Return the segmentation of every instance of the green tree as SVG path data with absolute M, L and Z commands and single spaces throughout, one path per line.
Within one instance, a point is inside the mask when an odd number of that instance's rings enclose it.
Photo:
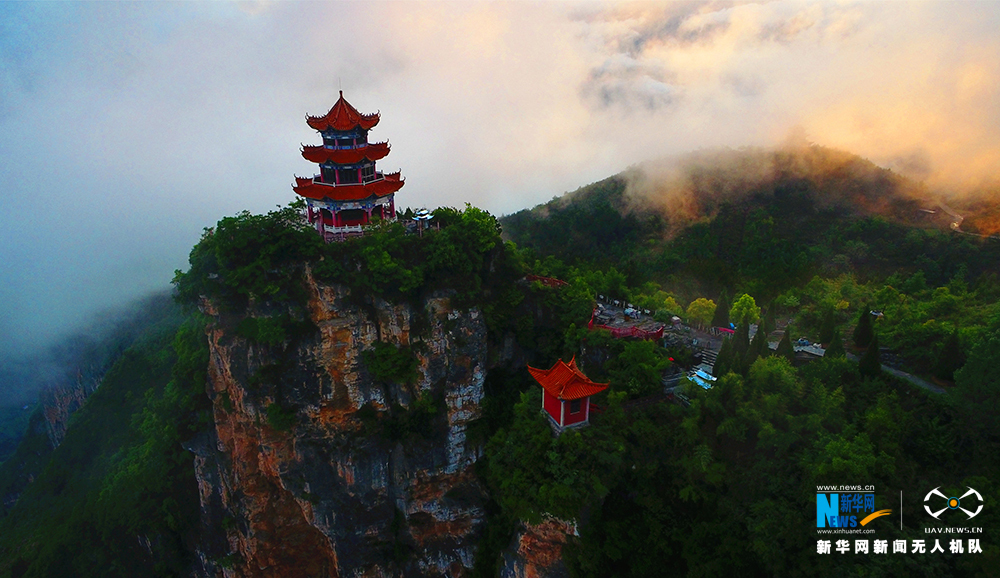
M 760 317 L 760 309 L 757 305 L 753 297 L 744 293 L 738 297 L 731 307 L 729 314 L 729 318 L 733 323 L 748 325 L 755 323 Z
M 962 349 L 957 328 L 944 341 L 933 369 L 934 375 L 940 379 L 952 381 L 954 378 L 954 373 L 963 366 L 966 361 L 964 350 Z
M 825 357 L 845 357 L 846 354 L 841 336 L 840 331 L 835 330 L 832 338 L 825 352 Z
M 765 333 L 759 328 L 758 329 L 749 345 L 744 364 L 747 367 L 751 367 L 756 360 L 761 357 L 766 357 L 770 352 L 767 345 L 767 341 Z
M 490 457 L 488 464 L 488 480 L 498 503 L 514 518 L 536 523 L 540 521 L 545 512 L 544 505 L 539 498 L 538 489 L 548 481 L 546 474 L 549 450 L 553 442 L 552 432 L 539 410 L 540 402 L 538 390 L 521 393 L 521 401 L 514 407 L 515 418 L 508 428 L 500 429 L 491 439 L 485 451 Z
M 878 336 L 874 335 L 871 339 L 865 352 L 862 356 L 859 363 L 859 372 L 862 377 L 878 377 L 881 373 L 881 368 L 879 350 Z
M 988 433 L 995 439 L 1000 436 L 1000 371 L 1000 327 L 983 337 L 972 349 L 964 366 L 955 372 L 955 394 L 968 422 L 979 431 Z
M 681 314 L 684 310 L 672 295 L 668 295 L 662 300 L 662 304 L 658 308 L 673 314 Z
M 819 341 L 825 348 L 829 345 L 833 339 L 836 331 L 836 323 L 833 308 L 826 308 L 824 312 L 819 335 Z
M 722 376 L 734 370 L 733 358 L 734 354 L 733 349 L 732 338 L 726 337 L 723 341 L 716 358 L 716 361 L 713 367 L 713 374 L 716 376 Z
M 783 357 L 790 362 L 794 362 L 795 356 L 793 347 L 791 341 L 791 326 L 787 324 L 783 337 L 779 342 L 776 350 L 775 355 Z
M 713 315 L 711 323 L 713 327 L 719 327 L 730 328 L 730 323 L 729 315 L 730 307 L 728 297 L 724 290 L 720 295 L 718 303 Z
M 870 311 L 868 305 L 861 307 L 857 325 L 854 330 L 853 337 L 853 342 L 855 347 L 860 348 L 868 347 L 874 335 Z
M 663 372 L 669 367 L 670 363 L 663 352 L 653 341 L 641 340 L 630 340 L 625 342 L 621 353 L 607 363 L 607 368 L 613 387 L 619 390 L 624 390 L 632 397 L 638 397 L 651 394 L 659 390 Z
M 691 302 L 688 306 L 686 313 L 689 322 L 697 325 L 703 327 L 710 323 L 716 311 L 716 304 L 711 300 L 704 298 L 698 298 Z
M 763 327 L 765 334 L 769 334 L 776 329 L 776 303 L 772 300 L 771 304 L 766 309 L 763 321 Z
M 748 368 L 746 362 L 748 358 L 748 352 L 750 348 L 749 329 L 748 325 L 742 323 L 737 325 L 735 333 L 732 338 L 732 347 L 733 351 L 731 361 L 731 370 L 744 376 Z

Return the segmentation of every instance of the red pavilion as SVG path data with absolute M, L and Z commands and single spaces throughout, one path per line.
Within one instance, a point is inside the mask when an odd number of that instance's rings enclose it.
M 609 384 L 593 382 L 575 365 L 575 356 L 568 364 L 559 359 L 551 369 L 545 370 L 528 366 L 528 371 L 543 388 L 542 407 L 560 430 L 567 427 L 581 426 L 589 423 L 590 407 L 590 396 L 605 390 Z
M 297 178 L 293 190 L 307 200 L 309 221 L 327 241 L 362 233 L 362 227 L 376 219 L 392 220 L 396 218 L 394 195 L 404 184 L 399 172 L 385 174 L 376 170 L 375 162 L 387 156 L 390 148 L 388 142 L 368 143 L 368 133 L 380 120 L 380 114 L 362 114 L 345 100 L 341 90 L 339 99 L 326 115 L 319 117 L 306 116 L 306 123 L 322 135 L 322 146 L 303 146 L 302 155 L 306 160 L 319 164 L 320 173 L 311 178 Z

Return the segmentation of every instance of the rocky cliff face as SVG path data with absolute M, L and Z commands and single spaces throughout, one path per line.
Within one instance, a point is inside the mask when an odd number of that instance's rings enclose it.
M 103 373 L 95 376 L 85 375 L 79 370 L 74 378 L 68 377 L 58 383 L 49 386 L 41 391 L 40 400 L 48 437 L 52 447 L 56 448 L 65 437 L 70 415 L 83 406 L 84 402 L 96 389 L 103 378 Z
M 468 575 L 484 516 L 484 493 L 471 470 L 482 446 L 469 440 L 466 426 L 479 416 L 487 361 L 486 325 L 478 309 L 455 310 L 446 296 L 435 296 L 419 304 L 391 304 L 379 299 L 352 297 L 347 288 L 309 283 L 308 321 L 318 329 L 299 339 L 265 345 L 240 336 L 237 320 L 208 308 L 215 321 L 209 326 L 210 358 L 208 393 L 213 401 L 215 426 L 204 438 L 193 442 L 206 538 L 201 545 L 199 575 L 234 577 L 401 576 Z M 417 375 L 406 384 L 377 379 L 362 356 L 379 342 L 413 349 Z M 434 400 L 415 426 L 417 401 Z
M 510 546 L 503 554 L 502 578 L 569 578 L 569 573 L 562 557 L 562 551 L 569 536 L 577 534 L 575 522 L 549 518 L 538 524 L 523 524 Z

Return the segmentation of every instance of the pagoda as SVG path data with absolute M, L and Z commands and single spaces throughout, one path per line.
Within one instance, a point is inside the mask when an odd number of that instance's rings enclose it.
M 549 370 L 538 369 L 528 366 L 528 371 L 543 389 L 542 407 L 559 431 L 569 427 L 583 426 L 589 423 L 590 407 L 590 396 L 605 390 L 609 384 L 593 382 L 575 365 L 575 355 L 568 364 L 559 359 Z
M 321 133 L 323 144 L 319 146 L 303 146 L 301 155 L 308 161 L 319 164 L 320 173 L 311 178 L 295 177 L 294 192 L 306 199 L 308 220 L 327 241 L 342 240 L 348 236 L 361 234 L 363 226 L 378 219 L 395 220 L 394 194 L 404 185 L 399 172 L 386 174 L 376 170 L 375 162 L 386 157 L 390 149 L 388 142 L 368 143 L 368 133 L 380 120 L 379 113 L 363 115 L 344 99 L 340 90 L 340 97 L 327 114 L 321 117 L 306 116 L 307 125 Z

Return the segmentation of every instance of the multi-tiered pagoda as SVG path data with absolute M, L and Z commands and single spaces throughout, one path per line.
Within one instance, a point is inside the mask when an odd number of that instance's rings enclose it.
M 323 142 L 322 146 L 303 146 L 302 154 L 304 158 L 319 165 L 320 173 L 311 178 L 296 177 L 295 193 L 307 199 L 309 222 L 328 240 L 342 239 L 347 236 L 361 233 L 363 226 L 377 219 L 395 220 L 394 194 L 404 185 L 399 172 L 385 174 L 376 170 L 375 162 L 386 157 L 390 148 L 388 142 L 368 143 L 368 133 L 380 120 L 379 113 L 363 115 L 345 100 L 341 90 L 339 99 L 326 115 L 321 117 L 306 116 L 307 124 L 321 133 Z

